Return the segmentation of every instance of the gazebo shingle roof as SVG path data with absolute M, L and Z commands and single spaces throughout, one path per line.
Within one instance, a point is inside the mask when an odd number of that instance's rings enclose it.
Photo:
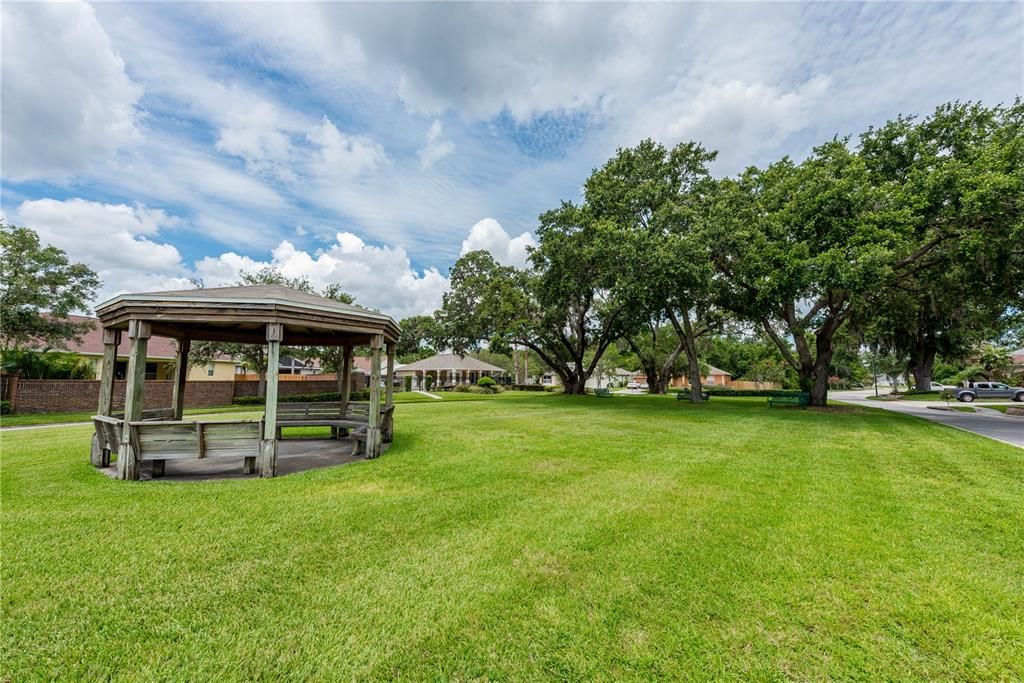
M 505 372 L 504 369 L 468 356 L 460 356 L 456 354 L 439 354 L 411 363 L 404 365 L 399 369 L 403 372 L 410 371 L 429 371 L 460 370 L 486 372 Z
M 281 322 L 285 330 L 284 345 L 332 345 L 346 342 L 366 344 L 372 335 L 381 334 L 389 341 L 397 341 L 401 330 L 395 321 L 386 314 L 278 285 L 240 286 L 123 294 L 97 306 L 96 311 L 102 326 L 123 329 L 131 318 L 151 321 L 154 335 L 178 338 L 186 336 L 196 339 L 235 341 L 247 343 L 262 343 L 264 339 L 264 324 Z

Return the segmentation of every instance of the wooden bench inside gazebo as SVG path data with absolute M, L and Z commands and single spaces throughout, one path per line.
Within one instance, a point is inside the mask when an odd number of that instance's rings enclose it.
M 103 330 L 104 352 L 92 463 L 99 468 L 109 465 L 111 452 L 117 453 L 117 478 L 140 479 L 142 462 L 150 462 L 153 476 L 163 476 L 166 461 L 217 457 L 242 459 L 243 473 L 271 477 L 277 474 L 278 444 L 281 426 L 297 425 L 295 420 L 278 420 L 278 369 L 282 346 L 341 346 L 344 350 L 341 398 L 327 410 L 338 415 L 332 424 L 332 436 L 341 437 L 344 430 L 369 459 L 377 457 L 392 434 L 395 351 L 400 329 L 392 318 L 380 313 L 278 285 L 256 285 L 119 295 L 95 309 Z M 262 420 L 182 421 L 191 341 L 217 341 L 267 345 L 265 412 Z M 171 337 L 177 341 L 172 406 L 167 410 L 142 409 L 148 339 L 153 336 Z M 353 348 L 369 346 L 371 358 L 369 403 L 350 402 Z M 123 416 L 113 413 L 113 391 L 117 348 L 124 332 L 130 340 Z M 386 355 L 385 397 L 381 397 L 382 355 Z

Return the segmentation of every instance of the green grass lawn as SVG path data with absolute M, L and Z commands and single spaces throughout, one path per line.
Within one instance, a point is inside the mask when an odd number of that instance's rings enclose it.
M 896 413 L 866 409 L 768 409 L 763 399 L 718 398 L 697 407 L 665 396 L 607 400 L 590 397 L 503 395 L 503 400 L 414 402 L 397 407 L 395 443 L 381 459 L 274 479 L 194 483 L 113 481 L 88 466 L 88 426 L 4 433 L 2 439 L 2 680 L 575 680 L 1021 680 L 1024 674 L 1024 450 Z

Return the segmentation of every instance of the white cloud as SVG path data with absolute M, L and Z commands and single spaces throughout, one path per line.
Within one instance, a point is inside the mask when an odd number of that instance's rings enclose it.
M 318 290 L 335 282 L 355 297 L 358 304 L 378 309 L 398 319 L 418 314 L 429 314 L 440 306 L 443 293 L 449 288 L 448 280 L 435 267 L 418 272 L 414 270 L 404 248 L 367 245 L 353 233 L 342 232 L 337 234 L 335 243 L 313 253 L 298 249 L 288 240 L 283 241 L 272 251 L 270 260 L 262 261 L 230 252 L 215 257 L 207 257 L 195 264 L 197 273 L 209 287 L 233 282 L 241 271 L 254 271 L 270 265 L 289 277 L 306 277 Z
M 791 154 L 798 157 L 814 144 L 902 113 L 921 113 L 948 99 L 977 99 L 989 103 L 1010 100 L 1024 81 L 1021 36 L 1024 15 L 997 3 L 807 4 L 698 3 L 445 5 L 421 4 L 112 3 L 55 5 L 3 4 L 3 200 L 9 205 L 50 194 L 19 179 L 75 182 L 76 194 L 113 204 L 161 206 L 191 218 L 172 237 L 184 249 L 195 232 L 228 245 L 206 253 L 235 252 L 266 259 L 282 239 L 328 240 L 331 249 L 310 254 L 314 261 L 334 251 L 354 257 L 399 244 L 421 263 L 448 265 L 460 248 L 488 248 L 503 262 L 522 263 L 538 213 L 577 196 L 582 180 L 619 147 L 652 135 L 669 144 L 693 137 L 720 151 L 717 174 Z M 412 268 L 409 291 L 430 290 L 431 280 Z M 466 237 L 465 228 L 484 216 L 501 216 L 503 226 L 482 221 Z M 132 233 L 158 243 L 171 241 L 166 229 L 156 234 Z M 395 265 L 398 281 L 408 273 Z
M 452 153 L 455 148 L 455 144 L 450 140 L 441 139 L 442 131 L 442 122 L 437 118 L 432 124 L 427 134 L 425 146 L 420 150 L 419 154 L 421 169 L 428 170 L 438 161 Z
M 289 166 L 291 155 L 291 140 L 279 121 L 279 117 L 276 107 L 266 101 L 260 100 L 243 112 L 236 112 L 226 119 L 226 123 L 220 130 L 220 136 L 215 145 L 217 150 L 242 158 L 250 172 L 259 175 L 267 174 L 288 182 L 295 180 L 295 175 Z
M 481 250 L 488 250 L 497 262 L 522 268 L 526 263 L 529 248 L 537 245 L 533 235 L 526 231 L 514 238 L 507 233 L 498 221 L 492 218 L 483 218 L 472 227 L 468 236 L 462 243 L 460 255 L 464 255 L 470 251 Z
M 15 180 L 42 178 L 65 179 L 140 138 L 137 106 L 144 89 L 126 75 L 124 62 L 115 51 L 107 34 L 89 4 L 75 3 L 4 3 L 2 7 L 2 139 L 2 164 L 4 178 Z
M 58 200 L 42 199 L 21 202 L 11 219 L 17 224 L 32 228 L 38 232 L 42 242 L 54 245 L 66 251 L 72 260 L 86 263 L 98 273 L 103 282 L 98 302 L 121 292 L 188 287 L 188 273 L 181 261 L 180 253 L 173 245 L 158 241 L 162 231 L 179 226 L 180 220 L 159 209 L 150 209 L 142 205 L 107 204 L 79 199 Z
M 306 137 L 309 143 L 317 147 L 310 170 L 314 175 L 329 178 L 349 178 L 371 172 L 381 165 L 387 162 L 387 156 L 382 146 L 367 137 L 351 135 L 341 132 L 325 115 L 321 122 L 310 129 Z
M 635 141 L 647 136 L 654 137 L 668 145 L 687 140 L 701 141 L 707 148 L 720 150 L 719 165 L 731 169 L 755 162 L 760 151 L 777 149 L 791 136 L 813 125 L 816 114 L 829 92 L 830 78 L 820 75 L 808 79 L 796 88 L 789 90 L 763 83 L 732 80 L 721 83 L 685 84 L 673 91 L 655 99 L 631 123 L 629 137 Z

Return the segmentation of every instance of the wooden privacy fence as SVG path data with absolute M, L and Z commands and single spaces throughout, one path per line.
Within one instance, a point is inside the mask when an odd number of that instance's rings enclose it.
M 759 382 L 744 380 L 733 380 L 725 387 L 729 389 L 746 390 L 778 390 L 782 388 L 781 383 L 775 382 Z

